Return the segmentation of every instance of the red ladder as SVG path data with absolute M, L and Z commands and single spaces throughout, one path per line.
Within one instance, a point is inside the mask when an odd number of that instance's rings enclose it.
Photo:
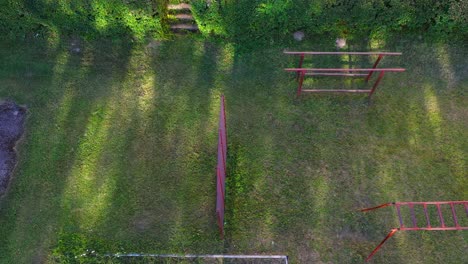
M 456 214 L 455 205 L 463 205 L 465 212 L 468 218 L 468 201 L 442 201 L 440 202 L 396 202 L 383 204 L 375 207 L 362 209 L 361 212 L 365 212 L 389 206 L 395 206 L 398 217 L 400 226 L 397 228 L 393 228 L 390 232 L 382 241 L 371 253 L 366 259 L 366 262 L 370 260 L 378 250 L 382 247 L 384 243 L 398 231 L 405 231 L 424 230 L 437 231 L 460 230 L 468 230 L 468 226 L 461 225 Z M 454 226 L 447 226 L 444 220 L 443 214 L 441 209 L 441 205 L 449 205 L 451 210 Z M 426 227 L 418 227 L 415 212 L 415 206 L 422 206 L 423 208 L 426 223 Z M 437 214 L 440 225 L 432 227 L 428 211 L 428 205 L 435 206 L 437 210 Z M 401 208 L 407 206 L 410 212 L 412 225 L 410 226 L 405 226 L 403 222 Z

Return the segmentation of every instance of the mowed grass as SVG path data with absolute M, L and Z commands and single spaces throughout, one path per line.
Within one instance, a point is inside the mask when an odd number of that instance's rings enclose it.
M 402 51 L 404 56 L 384 58 L 382 66 L 407 68 L 405 73 L 387 73 L 370 105 L 362 95 L 306 95 L 298 99 L 295 95 L 296 83 L 292 74 L 284 72 L 283 68 L 296 65 L 295 59 L 282 54 L 282 48 L 239 54 L 235 46 L 182 37 L 150 49 L 125 43 L 95 42 L 85 44 L 82 54 L 70 54 L 66 41 L 58 45 L 1 43 L 0 98 L 10 98 L 30 109 L 25 135 L 18 147 L 20 160 L 8 192 L 0 202 L 0 263 L 56 263 L 89 250 L 97 250 L 99 254 L 122 252 L 215 254 L 289 254 L 291 263 L 360 263 L 398 222 L 392 207 L 362 214 L 358 209 L 393 201 L 468 200 L 467 159 L 467 127 L 468 49 L 462 44 L 430 44 L 403 38 L 395 41 L 356 44 L 350 49 Z M 468 263 L 467 231 L 445 232 L 398 232 L 374 258 L 373 263 Z M 215 218 L 215 172 L 219 97 L 222 93 L 226 96 L 229 145 L 225 240 L 220 240 Z M 369 66 L 374 58 L 359 58 L 350 62 L 348 57 L 315 57 L 307 65 L 347 67 L 351 64 Z M 364 87 L 364 82 L 332 78 L 307 80 L 305 86 Z M 322 39 L 320 43 L 304 43 L 290 49 L 333 50 L 334 40 Z M 74 260 L 91 264 L 97 258 L 81 256 Z

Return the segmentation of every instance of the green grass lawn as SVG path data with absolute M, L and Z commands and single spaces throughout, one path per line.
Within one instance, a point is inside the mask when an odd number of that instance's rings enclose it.
M 407 68 L 405 73 L 387 73 L 370 106 L 363 95 L 307 95 L 295 99 L 296 83 L 291 73 L 284 72 L 283 68 L 295 65 L 295 60 L 282 54 L 282 47 L 240 54 L 235 46 L 188 38 L 165 42 L 153 49 L 122 43 L 101 42 L 85 43 L 82 54 L 70 54 L 65 42 L 57 45 L 0 43 L 0 98 L 9 98 L 29 108 L 25 135 L 18 147 L 20 159 L 8 193 L 0 201 L 0 263 L 52 263 L 77 262 L 92 263 L 95 259 L 87 257 L 73 258 L 89 249 L 99 253 L 120 252 L 219 254 L 289 254 L 291 263 L 361 263 L 398 221 L 392 208 L 361 214 L 357 209 L 393 201 L 468 200 L 468 181 L 466 170 L 468 143 L 467 89 L 468 85 L 468 48 L 462 44 L 430 44 L 402 37 L 394 41 L 355 44 L 351 50 L 386 50 L 403 52 L 403 56 L 384 58 L 382 66 Z M 373 259 L 373 263 L 468 263 L 468 231 L 444 232 L 402 232 L 395 235 Z M 219 97 L 225 93 L 229 149 L 226 212 L 226 239 L 220 241 L 215 218 L 215 172 Z M 306 86 L 364 86 L 363 81 L 328 78 L 305 81 Z M 349 58 L 314 57 L 311 66 L 350 66 Z M 291 48 L 326 51 L 334 50 L 334 39 L 323 39 L 318 43 L 304 43 Z M 373 58 L 361 58 L 351 64 L 368 66 Z

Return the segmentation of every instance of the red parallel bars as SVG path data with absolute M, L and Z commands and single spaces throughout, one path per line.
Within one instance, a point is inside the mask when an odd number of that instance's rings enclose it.
M 225 106 L 225 102 L 224 95 L 222 95 L 221 98 L 219 118 L 218 137 L 218 143 L 217 166 L 217 191 L 216 208 L 217 220 L 219 228 L 221 239 L 225 238 L 224 237 L 224 222 L 225 200 L 225 188 L 226 170 L 227 148 L 227 134 L 226 125 Z
M 321 92 L 348 93 L 366 93 L 371 97 L 375 91 L 381 80 L 386 72 L 402 72 L 406 70 L 402 68 L 389 68 L 355 69 L 333 68 L 286 68 L 285 71 L 295 72 L 299 73 L 299 83 L 297 93 L 298 96 L 300 96 L 302 92 L 313 92 L 317 93 Z M 368 76 L 368 74 L 350 74 L 346 72 L 369 72 L 369 74 L 376 72 L 380 72 L 379 76 L 373 85 L 371 89 L 363 90 L 332 89 L 302 89 L 304 77 L 307 75 L 344 76 Z
M 309 51 L 311 52 L 293 51 L 285 51 L 282 53 L 289 55 L 295 55 L 300 56 L 298 68 L 292 68 L 297 70 L 287 69 L 285 70 L 294 71 L 297 73 L 297 79 L 299 83 L 297 94 L 299 96 L 302 91 L 307 92 L 334 92 L 357 93 L 368 93 L 370 98 L 383 77 L 384 73 L 382 70 L 377 80 L 374 84 L 371 90 L 334 90 L 324 89 L 320 90 L 316 89 L 312 90 L 302 90 L 303 79 L 307 75 L 337 76 L 352 77 L 366 76 L 365 81 L 368 82 L 375 70 L 377 66 L 384 56 L 398 56 L 403 54 L 399 52 L 317 52 Z M 359 73 L 349 74 L 349 69 L 328 69 L 335 72 L 330 73 L 310 72 L 305 72 L 301 71 L 304 59 L 306 55 L 379 55 L 372 68 L 373 69 L 353 69 L 355 70 L 366 71 L 369 73 Z M 317 70 L 326 70 L 324 69 L 314 69 Z
M 375 207 L 362 209 L 361 212 L 365 212 L 389 206 L 395 206 L 400 226 L 397 228 L 393 228 L 390 232 L 382 241 L 371 253 L 365 260 L 369 261 L 388 239 L 394 235 L 398 231 L 410 231 L 421 230 L 438 231 L 461 230 L 468 230 L 468 226 L 461 226 L 456 214 L 455 205 L 463 205 L 467 218 L 468 216 L 468 201 L 442 201 L 440 202 L 396 202 L 383 204 Z M 414 207 L 416 206 L 422 206 L 425 215 L 426 227 L 418 227 Z M 451 210 L 452 219 L 454 223 L 454 226 L 447 226 L 444 220 L 443 214 L 441 210 L 441 205 L 449 205 Z M 431 225 L 428 209 L 428 204 L 436 207 L 439 220 L 440 226 L 435 226 Z M 402 206 L 406 206 L 409 208 L 412 225 L 409 227 L 405 226 L 402 218 L 401 209 Z

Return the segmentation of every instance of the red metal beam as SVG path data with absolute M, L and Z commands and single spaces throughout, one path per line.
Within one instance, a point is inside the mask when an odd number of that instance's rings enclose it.
M 400 202 L 388 203 L 380 205 L 375 207 L 362 209 L 361 211 L 364 212 L 381 208 L 386 207 L 391 205 L 395 206 L 399 221 L 401 227 L 392 229 L 391 231 L 385 238 L 372 252 L 367 258 L 366 261 L 369 261 L 373 256 L 382 246 L 386 241 L 398 231 L 445 231 L 468 230 L 468 226 L 460 226 L 458 219 L 456 214 L 455 205 L 463 205 L 466 211 L 468 207 L 468 201 L 443 201 L 441 202 Z M 432 205 L 436 206 L 439 219 L 441 225 L 437 227 L 432 227 L 429 218 L 427 207 L 428 205 Z M 422 205 L 423 207 L 426 220 L 426 227 L 418 227 L 417 224 L 414 208 L 415 205 Z M 441 205 L 450 205 L 451 211 L 455 226 L 446 226 L 441 209 Z M 400 210 L 401 206 L 409 206 L 412 223 L 412 227 L 405 227 L 402 218 L 401 212 Z M 468 217 L 468 211 L 467 214 Z
M 374 84 L 370 92 L 369 93 L 369 100 L 375 91 L 377 87 L 381 81 L 385 73 L 385 71 L 381 71 L 378 77 L 378 78 Z
M 396 204 L 392 202 L 393 203 L 387 203 L 383 204 L 373 207 L 361 209 L 360 211 L 363 212 L 369 211 L 382 208 Z
M 399 56 L 403 54 L 400 52 L 323 52 L 303 51 L 283 51 L 284 54 L 291 55 L 374 55 L 395 56 Z
M 301 71 L 300 74 L 298 88 L 297 92 L 297 96 L 300 96 L 301 95 L 303 82 L 305 76 L 305 72 L 303 71 Z
M 303 71 L 304 72 L 334 72 L 332 71 L 341 72 L 368 72 L 372 71 L 379 72 L 403 72 L 406 70 L 403 68 L 375 68 L 377 69 L 369 68 L 286 68 L 283 70 L 291 72 L 299 72 Z
M 429 215 L 427 209 L 427 204 L 423 204 L 424 211 L 426 219 L 427 228 L 431 228 L 430 220 Z
M 306 75 L 311 76 L 346 76 L 351 77 L 364 76 L 368 76 L 368 74 L 355 74 L 337 73 L 306 73 Z
M 221 240 L 224 238 L 224 223 L 225 201 L 225 189 L 226 169 L 227 147 L 227 138 L 226 121 L 225 110 L 224 98 L 223 94 L 220 99 L 221 99 L 219 116 L 218 137 L 218 142 L 217 165 L 217 189 L 216 208 L 217 220 L 219 228 Z
M 394 228 L 396 229 L 392 229 L 390 232 L 381 242 L 371 253 L 365 260 L 366 262 L 370 260 L 375 254 L 383 245 L 386 241 L 394 235 L 398 230 L 398 229 Z
M 453 219 L 456 227 L 459 228 L 460 228 L 456 214 L 455 207 L 454 209 L 454 204 L 452 203 L 450 203 L 451 210 Z
M 438 205 L 449 204 L 463 204 L 468 205 L 468 201 L 444 201 L 438 202 L 432 201 L 430 202 L 395 202 L 395 204 L 405 205 L 412 204 L 425 205 L 423 204 L 430 205 L 435 205 L 440 204 Z
M 463 227 L 459 226 L 461 227 L 433 227 L 429 228 L 425 227 L 402 227 L 398 229 L 401 231 L 449 231 L 464 230 L 468 230 L 468 227 Z
M 342 93 L 368 93 L 372 90 L 353 90 L 335 89 L 301 89 L 302 92 L 320 93 L 325 92 Z
M 302 68 L 303 63 L 304 59 L 304 55 L 301 55 L 300 58 L 298 68 Z M 296 79 L 299 80 L 300 76 L 300 72 L 297 72 L 297 76 Z
M 380 54 L 373 66 L 372 68 L 375 69 L 383 57 L 383 56 L 384 55 Z M 371 71 L 366 78 L 365 81 L 368 82 L 372 75 L 374 71 Z

